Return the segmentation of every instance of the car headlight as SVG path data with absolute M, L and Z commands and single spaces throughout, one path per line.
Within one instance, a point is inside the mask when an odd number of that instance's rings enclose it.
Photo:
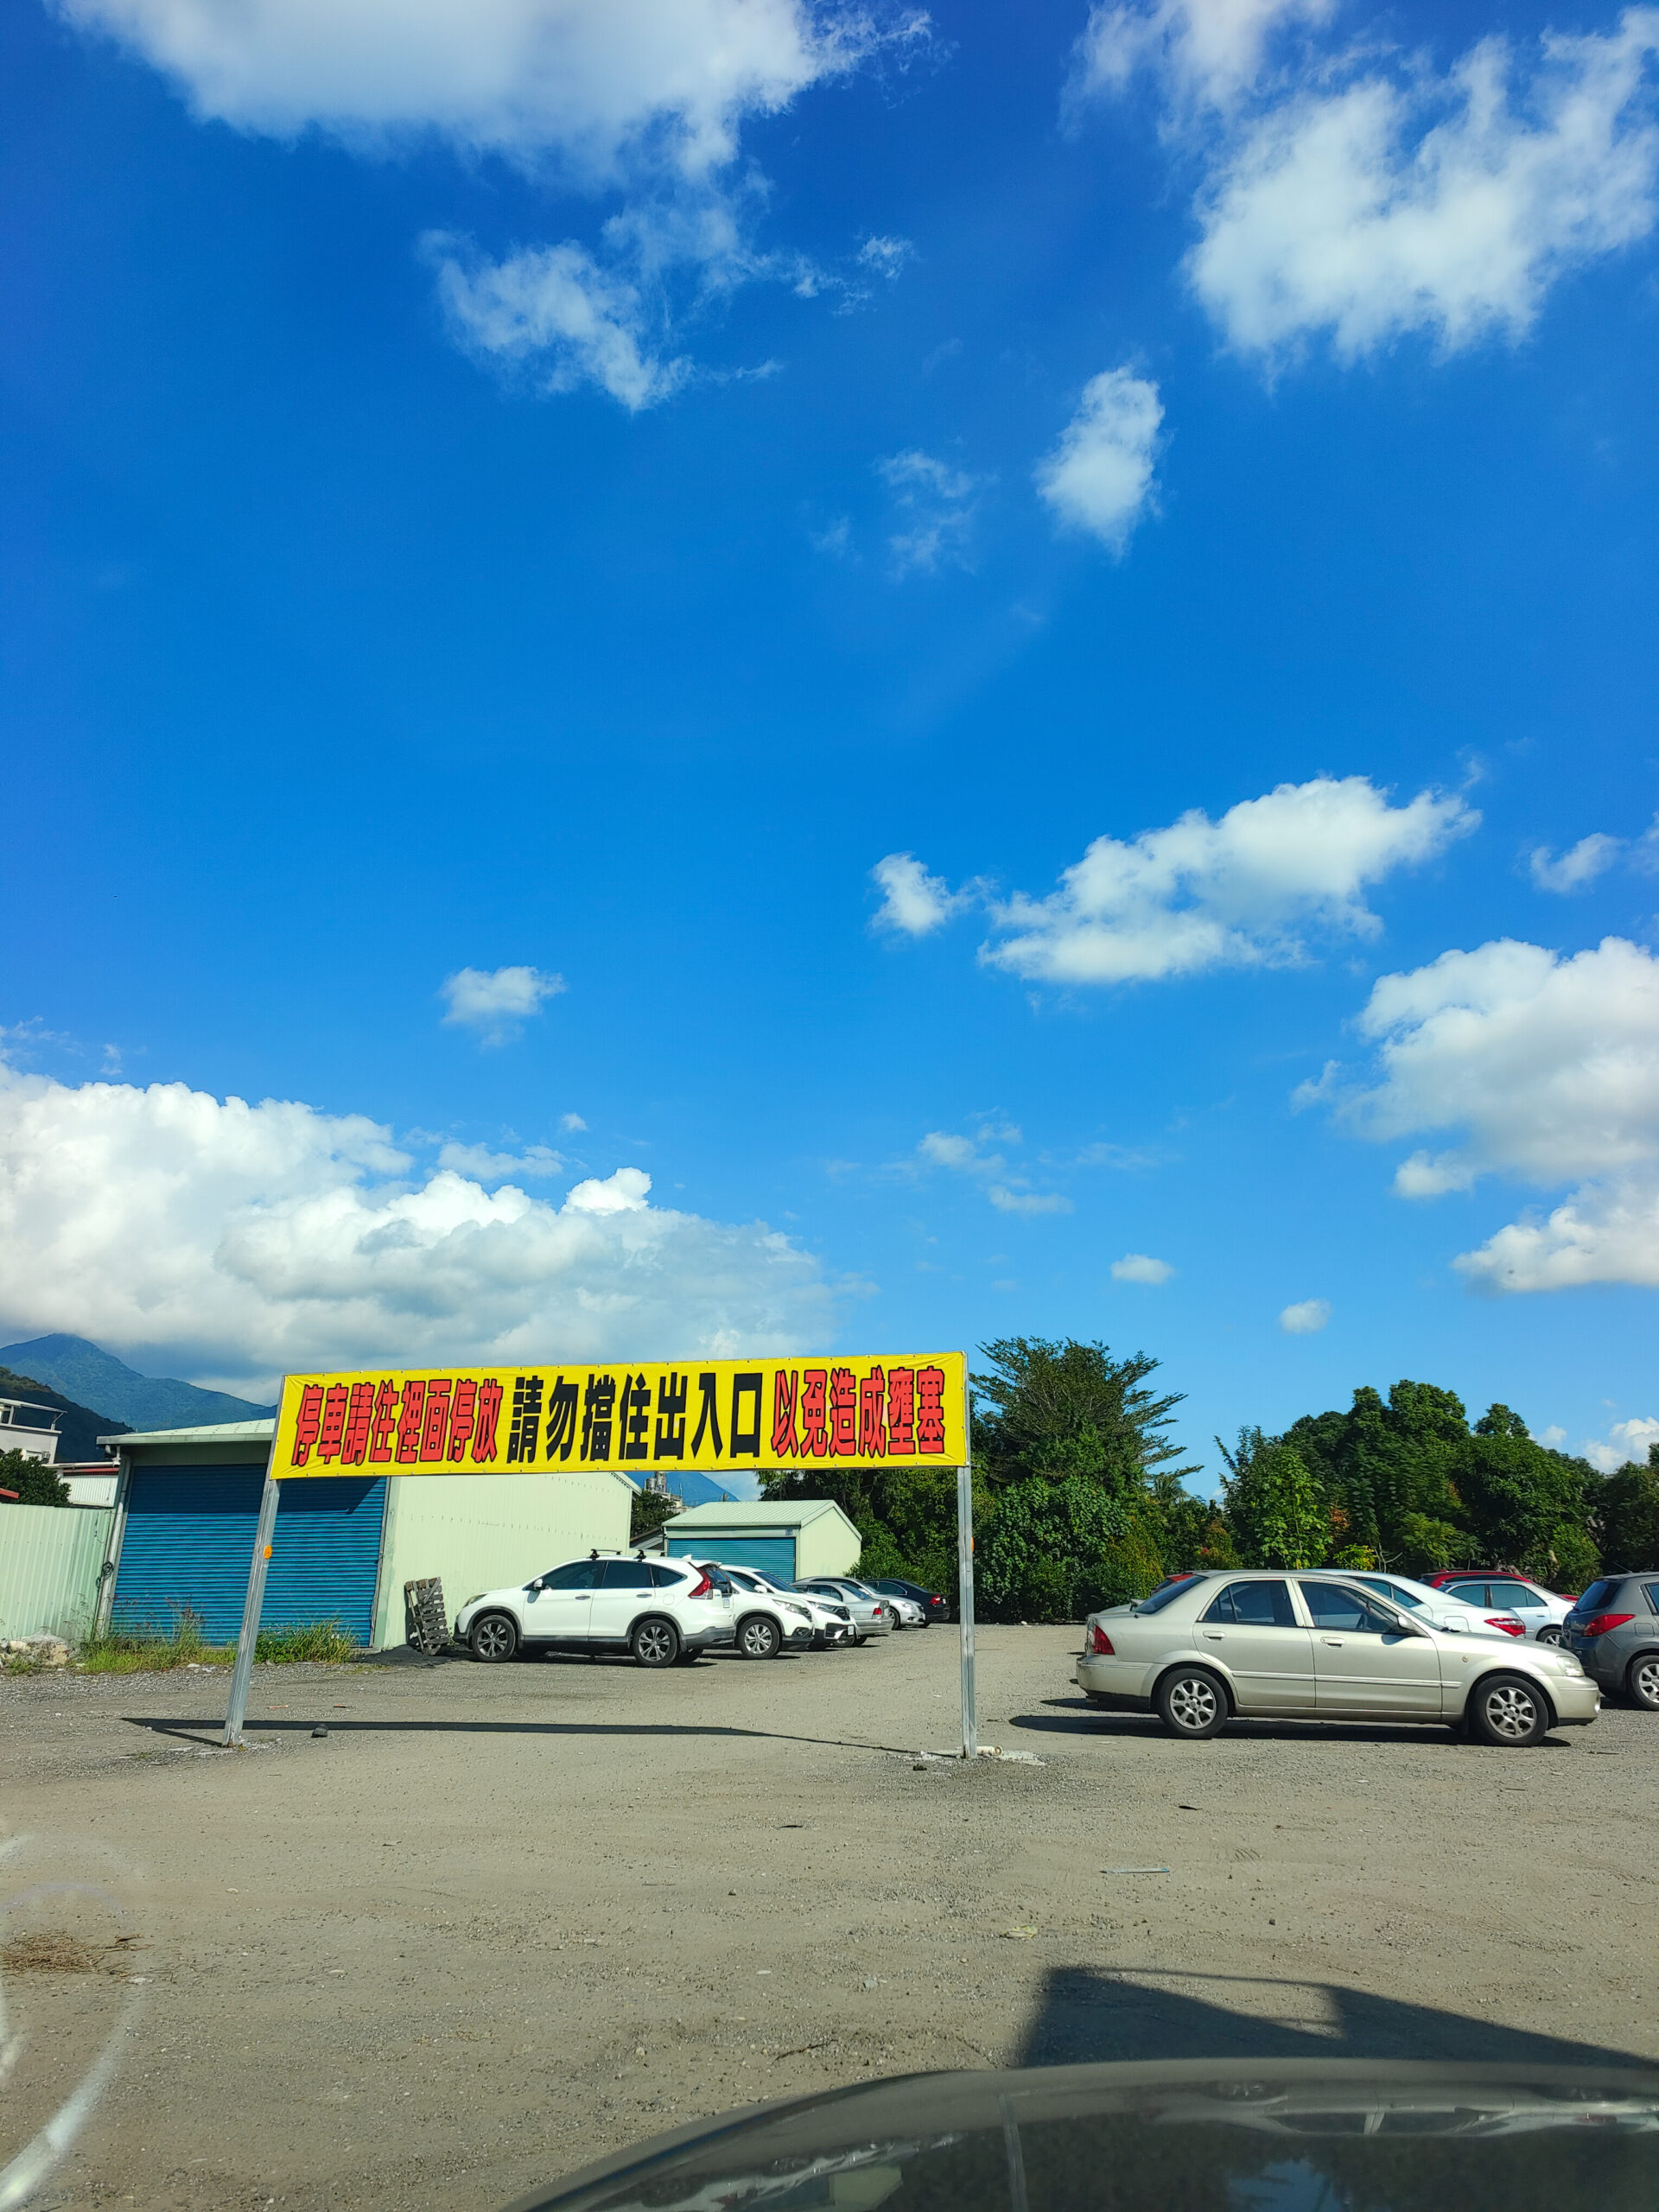
M 468 1597 L 463 1603 L 462 1611 L 477 1603 L 487 1593 L 479 1592 Z

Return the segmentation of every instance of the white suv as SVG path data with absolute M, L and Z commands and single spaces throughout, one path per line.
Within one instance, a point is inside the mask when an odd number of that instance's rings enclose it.
M 701 1650 L 734 1642 L 734 1592 L 730 1582 L 717 1568 L 711 1573 L 690 1561 L 598 1551 L 558 1567 L 520 1586 L 494 1590 L 469 1598 L 455 1617 L 454 1635 L 482 1662 L 508 1661 L 521 1649 L 630 1651 L 639 1665 L 656 1669 L 693 1659 Z
M 809 1601 L 776 1591 L 745 1569 L 715 1561 L 686 1560 L 687 1565 L 701 1567 L 709 1576 L 723 1578 L 734 1586 L 734 1647 L 744 1658 L 761 1659 L 777 1656 L 786 1645 L 799 1649 L 810 1648 L 815 1637 L 815 1625 Z

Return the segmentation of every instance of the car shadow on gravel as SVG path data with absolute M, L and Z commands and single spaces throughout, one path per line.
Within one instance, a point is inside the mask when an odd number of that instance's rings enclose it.
M 353 1719 L 319 1710 L 314 1718 L 246 1719 L 245 1732 L 251 1735 L 295 1734 L 310 1738 L 320 1726 L 334 1735 L 461 1734 L 470 1736 L 744 1738 L 875 1751 L 908 1758 L 917 1757 L 914 1748 L 858 1738 L 828 1738 L 801 1733 L 719 1724 L 689 1722 L 600 1723 L 468 1719 Z M 123 1714 L 124 1724 L 199 1745 L 219 1746 L 225 1724 L 222 1717 L 217 1719 Z
M 1417 1745 L 1433 1746 L 1451 1752 L 1468 1749 L 1466 1740 L 1439 1719 L 1415 1724 L 1286 1719 L 1230 1719 L 1213 1742 L 1223 1739 Z M 1045 1700 L 1046 1711 L 1013 1715 L 1007 1726 L 1040 1734 L 1103 1738 L 1173 1740 L 1156 1715 L 1098 1710 L 1085 1697 Z M 1565 1732 L 1547 1735 L 1535 1749 L 1564 1750 L 1572 1748 Z
M 1077 1966 L 1051 1970 L 1014 2063 L 1025 2067 L 1140 2060 L 1354 2059 L 1566 2065 L 1630 2063 L 1629 2050 L 1527 2031 L 1346 1986 L 1299 1980 L 1146 1970 L 1159 1986 L 1118 1972 Z M 1304 2018 L 1286 2017 L 1287 1997 L 1299 2002 Z M 1310 1999 L 1322 2018 L 1306 2019 Z

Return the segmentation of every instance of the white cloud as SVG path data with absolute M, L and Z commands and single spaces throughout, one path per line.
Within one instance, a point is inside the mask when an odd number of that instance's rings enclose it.
M 1316 1298 L 1289 1304 L 1279 1314 L 1279 1326 L 1284 1332 L 1297 1335 L 1319 1332 L 1325 1327 L 1331 1318 L 1332 1309 L 1327 1301 Z
M 874 235 L 866 238 L 856 257 L 861 265 L 889 281 L 895 280 L 907 262 L 914 257 L 915 248 L 910 240 L 894 237 Z
M 1147 1255 L 1130 1252 L 1111 1263 L 1109 1273 L 1114 1281 L 1156 1286 L 1163 1284 L 1173 1277 L 1178 1271 L 1171 1263 Z
M 882 893 L 882 903 L 874 918 L 874 926 L 895 930 L 911 936 L 923 936 L 940 926 L 968 903 L 966 894 L 951 893 L 944 880 L 931 874 L 912 855 L 907 853 L 886 855 L 869 873 Z
M 560 1206 L 510 1185 L 493 1192 L 449 1168 L 418 1179 L 386 1129 L 361 1116 L 328 1116 L 299 1103 L 222 1100 L 175 1085 L 60 1084 L 0 1068 L 0 1320 L 15 1333 L 67 1330 L 263 1395 L 283 1370 L 468 1358 L 573 1358 L 797 1349 L 834 1331 L 832 1300 L 815 1262 L 763 1224 L 728 1224 L 649 1204 L 649 1179 L 635 1168 L 577 1185 Z
M 932 1130 L 923 1136 L 916 1148 L 919 1160 L 926 1166 L 939 1167 L 973 1178 L 983 1184 L 988 1201 L 999 1211 L 1028 1217 L 1067 1213 L 1073 1210 L 1071 1199 L 1059 1192 L 1033 1192 L 1026 1176 L 1008 1173 L 1008 1163 L 1003 1153 L 989 1148 L 999 1144 L 1019 1146 L 1023 1141 L 1020 1127 L 1005 1121 L 986 1121 L 971 1135 Z
M 1071 1199 L 1060 1193 L 1039 1193 L 1001 1184 L 993 1184 L 988 1187 L 987 1196 L 992 1205 L 1001 1211 L 1028 1217 L 1068 1213 L 1073 1210 Z
M 1535 848 L 1529 855 L 1529 874 L 1536 888 L 1566 895 L 1586 887 L 1612 865 L 1620 849 L 1620 839 L 1600 833 L 1589 834 L 1557 859 L 1548 847 Z
M 583 1133 L 588 1129 L 588 1124 L 581 1116 L 574 1112 L 568 1112 L 560 1117 L 559 1126 L 562 1131 L 568 1134 Z
M 665 278 L 688 268 L 701 299 L 760 275 L 791 276 L 808 296 L 817 286 L 798 256 L 760 257 L 745 243 L 745 215 L 765 201 L 765 181 L 737 168 L 745 121 L 779 113 L 809 87 L 845 74 L 880 46 L 926 38 L 925 15 L 879 12 L 850 0 L 50 0 L 82 30 L 108 35 L 169 77 L 199 117 L 285 139 L 318 130 L 367 157 L 410 151 L 438 140 L 469 160 L 497 155 L 555 188 L 621 193 L 624 205 L 602 226 L 605 266 L 577 242 L 524 247 L 492 264 L 452 240 L 429 240 L 451 330 L 469 352 L 540 368 L 542 390 L 561 392 L 589 380 L 632 410 L 658 403 L 685 380 L 689 365 L 658 341 L 671 321 Z M 862 265 L 895 273 L 904 242 L 877 238 Z
M 1635 1418 L 1612 1424 L 1606 1440 L 1587 1440 L 1580 1447 L 1580 1453 L 1603 1473 L 1611 1473 L 1632 1461 L 1645 1465 L 1650 1444 L 1659 1440 L 1659 1418 Z M 1564 1441 L 1564 1431 L 1546 1431 L 1546 1442 L 1552 1437 Z
M 530 1146 L 522 1154 L 493 1152 L 485 1146 L 466 1146 L 447 1141 L 439 1153 L 438 1166 L 488 1185 L 522 1179 L 539 1179 L 555 1177 L 563 1172 L 564 1163 L 561 1154 L 543 1145 Z
M 1152 501 L 1154 467 L 1163 410 L 1155 384 L 1122 367 L 1098 374 L 1084 386 L 1078 409 L 1052 452 L 1039 465 L 1035 477 L 1040 493 L 1063 523 L 1091 534 L 1116 552 L 1122 553 L 1138 520 Z
M 1273 358 L 1324 332 L 1340 359 L 1355 359 L 1409 332 L 1429 334 L 1447 353 L 1492 335 L 1517 340 L 1531 326 L 1550 287 L 1570 270 L 1644 237 L 1653 226 L 1659 142 L 1649 117 L 1644 66 L 1659 41 L 1659 11 L 1633 8 L 1607 35 L 1544 36 L 1541 60 L 1515 98 L 1511 51 L 1501 38 L 1483 39 L 1440 78 L 1418 66 L 1395 76 L 1319 69 L 1241 129 L 1215 161 L 1198 207 L 1201 235 L 1186 264 L 1195 291 L 1235 348 Z
M 869 19 L 851 10 L 815 10 L 800 0 L 56 0 L 62 14 L 85 29 L 106 32 L 175 80 L 199 116 L 283 138 L 315 126 L 360 149 L 435 135 L 470 154 L 498 153 L 536 168 L 553 161 L 569 179 L 592 188 L 616 181 L 650 160 L 699 177 L 733 161 L 745 117 L 778 112 L 815 81 L 848 68 L 872 42 Z
M 1217 822 L 1194 809 L 1169 827 L 1142 832 L 1129 843 L 1102 836 L 1061 878 L 1061 888 L 1043 900 L 1018 896 L 992 909 L 1002 941 L 982 947 L 981 960 L 1024 977 L 1064 983 L 1109 983 L 1192 973 L 1221 966 L 1293 963 L 1306 957 L 1306 931 L 1373 938 L 1382 925 L 1364 904 L 1363 891 L 1396 868 L 1433 859 L 1480 820 L 1460 798 L 1423 792 L 1401 808 L 1363 777 L 1281 785 L 1262 798 L 1237 804 Z
M 518 1034 L 522 1021 L 538 1013 L 544 1001 L 567 989 L 563 976 L 543 972 L 531 965 L 516 965 L 486 972 L 467 966 L 448 977 L 440 992 L 449 1006 L 443 1023 L 473 1028 L 485 1045 L 499 1045 Z
M 875 469 L 893 497 L 903 523 L 888 538 L 894 575 L 901 577 L 912 572 L 932 573 L 944 562 L 965 565 L 980 480 L 919 450 L 912 448 L 879 461 Z
M 1567 1433 L 1565 1428 L 1558 1425 L 1552 1424 L 1539 1433 L 1537 1440 L 1546 1449 L 1558 1450 L 1566 1445 Z
M 1631 7 L 1609 32 L 1575 36 L 1548 32 L 1522 61 L 1503 37 L 1484 37 L 1440 73 L 1424 56 L 1387 52 L 1373 39 L 1339 52 L 1315 48 L 1310 35 L 1334 12 L 1329 0 L 1149 0 L 1149 4 L 1097 4 L 1077 49 L 1068 103 L 1122 94 L 1138 71 L 1150 71 L 1160 92 L 1165 130 L 1203 165 L 1194 211 L 1200 235 L 1185 265 L 1194 290 L 1234 347 L 1275 364 L 1323 333 L 1340 359 L 1360 358 L 1408 333 L 1425 333 L 1446 353 L 1492 336 L 1516 341 L 1532 326 L 1551 287 L 1571 271 L 1645 237 L 1654 226 L 1659 156 L 1647 64 L 1659 46 L 1659 10 Z
M 1395 1172 L 1396 1192 L 1414 1199 L 1471 1188 L 1486 1174 L 1501 1174 L 1544 1188 L 1575 1180 L 1580 1185 L 1541 1220 L 1531 1215 L 1509 1224 L 1455 1263 L 1472 1282 L 1497 1290 L 1540 1290 L 1611 1281 L 1659 1286 L 1659 960 L 1643 948 L 1611 937 L 1570 957 L 1510 939 L 1444 955 L 1424 969 L 1378 979 L 1358 1026 L 1377 1046 L 1381 1080 L 1343 1097 L 1328 1075 L 1307 1094 L 1336 1097 L 1337 1109 L 1360 1134 L 1382 1141 L 1443 1132 L 1462 1139 L 1443 1150 L 1417 1150 Z
M 1097 4 L 1093 8 L 1076 51 L 1070 101 L 1122 92 L 1137 71 L 1153 69 L 1183 105 L 1228 107 L 1255 86 L 1274 35 L 1294 22 L 1318 23 L 1331 15 L 1334 0 L 1151 0 L 1151 5 Z
M 591 381 L 633 413 L 656 404 L 678 389 L 690 371 L 685 358 L 664 359 L 652 348 L 647 315 L 637 284 L 601 270 L 583 249 L 574 244 L 519 251 L 496 263 L 482 259 L 466 242 L 433 232 L 423 243 L 436 270 L 438 294 L 454 336 L 464 349 L 508 365 L 533 365 L 540 388 L 550 393 L 567 391 Z

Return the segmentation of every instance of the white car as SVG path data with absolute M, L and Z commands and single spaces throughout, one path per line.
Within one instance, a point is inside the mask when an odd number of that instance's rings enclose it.
M 734 1592 L 723 1572 L 713 1576 L 690 1561 L 594 1551 L 582 1560 L 567 1562 L 520 1586 L 496 1589 L 471 1597 L 456 1614 L 454 1634 L 481 1662 L 505 1662 L 521 1649 L 628 1650 L 641 1667 L 661 1668 L 692 1659 L 702 1650 L 733 1643 L 735 1622 Z
M 915 1601 L 899 1593 L 886 1592 L 880 1593 L 887 1605 L 895 1613 L 894 1624 L 895 1629 L 919 1628 L 927 1625 L 927 1618 L 921 1606 Z
M 817 1576 L 794 1585 L 796 1593 L 819 1596 L 845 1606 L 850 1617 L 853 1643 L 861 1645 L 874 1636 L 886 1636 L 891 1632 L 897 1617 L 891 1610 L 892 1601 L 877 1594 L 867 1586 L 849 1577 Z
M 722 1578 L 734 1586 L 734 1647 L 741 1656 L 751 1659 L 772 1658 L 786 1647 L 810 1648 L 815 1640 L 815 1626 L 810 1605 L 807 1600 L 777 1591 L 746 1570 L 711 1560 L 683 1563 L 700 1567 L 712 1578 Z
M 1446 1573 L 1439 1585 L 1441 1595 L 1448 1599 L 1492 1611 L 1510 1611 L 1521 1618 L 1527 1639 L 1545 1644 L 1560 1644 L 1563 1624 L 1577 1599 L 1553 1592 L 1525 1577 L 1500 1571 L 1470 1570 L 1465 1573 Z
M 1342 1570 L 1343 1579 L 1356 1583 L 1417 1617 L 1448 1631 L 1523 1637 L 1525 1626 L 1517 1613 L 1488 1610 L 1452 1599 L 1449 1592 L 1397 1574 L 1366 1570 Z
M 1126 1615 L 1116 1610 L 1090 1616 L 1075 1677 L 1093 1702 L 1108 1709 L 1155 1712 L 1171 1733 L 1191 1741 L 1207 1739 L 1232 1718 L 1363 1719 L 1451 1725 L 1491 1745 L 1536 1745 L 1552 1727 L 1590 1724 L 1599 1707 L 1598 1688 L 1571 1655 L 1520 1641 L 1446 1630 L 1394 1605 L 1336 1571 L 1224 1570 L 1202 1573 L 1160 1589 Z
M 723 1572 L 742 1586 L 767 1592 L 779 1599 L 807 1606 L 812 1622 L 815 1643 L 829 1649 L 852 1643 L 854 1633 L 850 1612 L 845 1605 L 815 1592 L 779 1585 L 759 1569 L 725 1567 Z

